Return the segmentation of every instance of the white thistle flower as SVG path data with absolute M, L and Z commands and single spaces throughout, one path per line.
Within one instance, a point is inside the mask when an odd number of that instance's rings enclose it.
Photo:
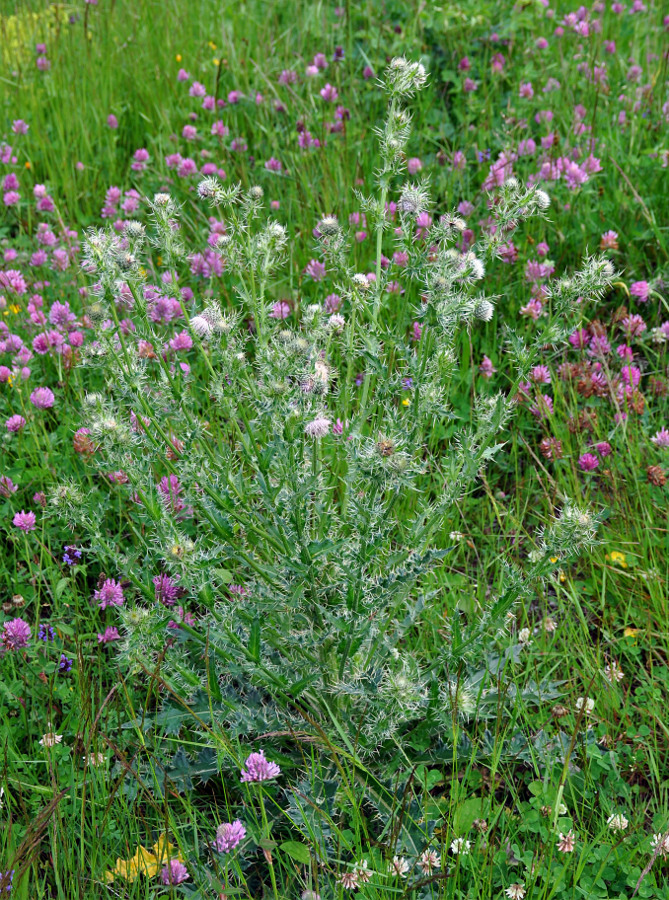
M 331 424 L 331 420 L 323 416 L 320 416 L 306 424 L 305 429 L 305 433 L 310 437 L 316 439 L 320 439 L 329 433 Z
M 193 331 L 200 339 L 206 337 L 212 332 L 212 328 L 209 322 L 202 316 L 198 315 L 191 319 L 190 324 Z

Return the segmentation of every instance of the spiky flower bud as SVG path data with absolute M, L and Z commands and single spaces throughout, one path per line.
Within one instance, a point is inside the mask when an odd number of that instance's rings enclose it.
M 550 198 L 548 194 L 544 191 L 540 189 L 536 189 L 535 196 L 536 202 L 538 207 L 543 210 L 547 209 L 550 205 Z
M 494 312 L 493 304 L 489 301 L 484 299 L 478 301 L 475 306 L 474 311 L 476 318 L 486 322 L 491 320 Z
M 428 208 L 429 200 L 427 193 L 423 188 L 410 185 L 406 185 L 402 191 L 397 205 L 400 212 L 410 216 L 417 216 Z
M 212 328 L 209 322 L 202 316 L 196 316 L 191 319 L 190 324 L 193 331 L 200 339 L 206 337 L 212 332 Z
M 333 236 L 340 232 L 340 226 L 337 217 L 333 215 L 327 215 L 322 218 L 318 224 L 318 230 L 325 236 Z
M 369 289 L 370 283 L 366 275 L 362 273 L 355 273 L 352 277 L 353 284 L 360 290 L 365 291 Z
M 307 423 L 305 427 L 305 433 L 309 436 L 315 439 L 320 439 L 329 433 L 331 422 L 331 420 L 323 416 L 320 416 L 315 419 Z

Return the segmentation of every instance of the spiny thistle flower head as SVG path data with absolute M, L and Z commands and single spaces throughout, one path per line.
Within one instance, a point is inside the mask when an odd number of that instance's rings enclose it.
M 486 322 L 492 319 L 494 312 L 494 306 L 488 299 L 481 299 L 476 302 L 474 309 L 474 315 L 479 319 Z
M 210 176 L 203 179 L 198 185 L 197 190 L 199 198 L 205 200 L 209 200 L 212 205 L 218 205 L 225 197 L 225 192 L 219 180 L 216 176 Z
M 144 224 L 135 220 L 131 220 L 126 223 L 124 233 L 131 239 L 139 241 L 144 238 L 146 229 Z
M 391 95 L 403 98 L 411 97 L 424 86 L 427 80 L 427 71 L 421 62 L 409 62 L 405 57 L 394 57 L 385 71 L 385 87 Z
M 352 277 L 352 281 L 354 286 L 359 290 L 365 292 L 370 290 L 370 282 L 366 275 L 362 273 L 355 273 Z
M 328 435 L 332 421 L 324 416 L 319 416 L 305 425 L 305 433 L 311 438 L 318 439 Z
M 174 201 L 168 193 L 160 192 L 154 195 L 153 200 L 149 202 L 152 208 L 158 209 L 169 212 L 173 212 L 175 208 Z
M 399 211 L 408 216 L 417 216 L 429 208 L 429 196 L 424 186 L 405 185 L 400 195 L 397 205 Z
M 341 227 L 337 218 L 335 215 L 327 215 L 322 217 L 318 224 L 318 230 L 325 236 L 333 236 L 339 233 Z

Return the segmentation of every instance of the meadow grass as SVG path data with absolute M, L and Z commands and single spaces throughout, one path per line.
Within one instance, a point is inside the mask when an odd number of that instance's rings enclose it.
M 28 424 L 2 437 L 3 600 L 1 873 L 16 897 L 296 896 L 536 898 L 667 896 L 668 533 L 665 442 L 652 440 L 667 424 L 668 258 L 667 28 L 661 3 L 583 11 L 562 3 L 494 4 L 326 3 L 109 2 L 50 5 L 0 3 L 2 133 L 14 150 L 2 158 L 2 177 L 15 172 L 21 196 L 0 214 L 3 272 L 21 270 L 27 290 L 6 278 L 2 287 L 1 421 L 20 414 Z M 442 340 L 409 267 L 388 269 L 404 291 L 380 297 L 382 333 L 351 292 L 341 306 L 350 330 L 338 345 L 322 336 L 309 309 L 348 283 L 344 273 L 319 281 L 304 272 L 324 247 L 311 232 L 331 212 L 350 225 L 349 270 L 378 275 L 379 233 L 388 259 L 396 245 L 352 191 L 373 195 L 382 161 L 376 132 L 388 119 L 379 79 L 393 57 L 423 62 L 429 82 L 407 102 L 413 120 L 404 158 L 421 160 L 421 170 L 388 176 L 388 197 L 397 202 L 403 183 L 429 178 L 433 219 L 468 202 L 463 218 L 478 241 L 496 210 L 488 201 L 511 173 L 483 187 L 502 151 L 523 183 L 576 146 L 602 164 L 580 186 L 542 177 L 552 202 L 546 217 L 520 222 L 511 234 L 515 249 L 486 263 L 484 291 L 496 301 L 492 321 L 469 321 L 453 336 L 444 413 L 419 406 L 430 387 L 410 365 L 437 354 Z M 568 329 L 586 328 L 590 350 L 560 340 L 535 349 L 550 381 L 526 378 L 513 417 L 496 438 L 503 451 L 459 492 L 432 533 L 432 547 L 449 552 L 388 592 L 383 639 L 402 625 L 396 646 L 429 711 L 405 717 L 373 738 L 379 697 L 340 677 L 346 659 L 357 665 L 352 637 L 328 649 L 316 618 L 341 553 L 369 564 L 371 590 L 401 568 L 425 504 L 437 506 L 455 478 L 458 441 L 485 399 L 518 383 L 508 328 L 530 345 L 557 302 L 547 290 L 594 254 L 608 231 L 617 235 L 602 246 L 618 272 L 602 298 L 576 308 Z M 190 319 L 218 299 L 222 313 L 242 313 L 238 344 L 202 345 L 182 320 L 163 318 L 153 373 L 134 390 L 124 340 L 108 341 L 114 363 L 97 364 L 90 349 L 128 318 L 144 337 L 137 299 L 96 310 L 95 276 L 81 267 L 84 231 L 137 217 L 152 229 L 147 199 L 164 190 L 176 197 L 188 252 L 217 251 L 210 215 L 232 227 L 234 206 L 208 209 L 196 192 L 207 161 L 246 191 L 258 184 L 290 238 L 253 316 L 240 289 L 245 275 L 181 257 L 171 267 L 165 243 L 143 253 L 141 281 L 192 288 L 195 297 L 179 296 Z M 264 390 L 288 365 L 277 349 L 283 327 L 306 339 L 337 373 L 329 414 L 342 420 L 343 436 L 325 436 L 321 452 L 296 429 L 283 447 L 280 417 Z M 531 575 L 542 533 L 570 501 L 601 516 L 596 545 Z M 351 480 L 346 445 L 380 447 L 388 420 L 409 448 L 416 479 L 401 493 L 375 469 L 364 490 Z M 454 649 L 507 589 L 510 563 L 527 578 L 511 617 L 456 660 Z M 370 547 L 386 521 L 395 527 L 374 566 L 356 546 L 326 547 L 359 507 L 374 525 Z M 165 456 L 165 443 L 133 430 L 134 463 L 103 429 L 105 417 L 128 422 L 130 409 L 187 446 Z M 177 573 L 187 588 L 178 629 L 164 627 L 177 608 L 159 606 L 144 623 L 157 572 Z M 181 558 L 163 566 L 167 529 L 209 543 L 192 585 Z M 263 748 L 281 767 L 281 778 L 242 785 L 239 774 L 249 753 Z M 168 488 L 145 487 L 177 472 L 197 513 L 183 525 Z M 218 825 L 242 819 L 247 837 L 230 853 L 212 847 Z M 125 607 L 99 609 L 95 598 L 109 578 L 123 587 Z M 32 294 L 44 297 L 44 312 L 68 302 L 73 323 L 42 322 Z M 177 855 L 190 876 L 180 886 L 160 884 L 160 872 Z M 32 625 L 30 644 L 12 646 L 5 625 L 18 617 Z M 208 113 L 188 90 L 195 80 L 226 107 Z M 255 595 L 231 617 L 230 586 L 237 578 Z M 9 336 L 18 334 L 30 349 L 42 331 L 48 346 L 23 360 Z M 288 617 L 286 584 L 307 585 L 295 618 Z M 40 385 L 56 392 L 55 407 L 37 408 L 29 395 Z M 23 533 L 12 521 L 20 510 L 36 512 L 36 528 Z M 181 176 L 167 156 L 198 160 L 193 173 Z M 304 530 L 317 535 L 297 561 L 290 554 Z M 54 208 L 37 210 L 33 185 L 44 185 Z M 65 353 L 49 333 L 84 335 Z M 550 261 L 555 271 L 528 278 L 529 261 Z M 119 211 L 128 190 L 137 190 L 138 210 Z M 168 346 L 182 330 L 192 336 L 186 352 Z M 34 44 L 43 42 L 50 67 L 38 69 Z M 328 65 L 318 74 L 304 74 L 317 52 Z M 533 296 L 545 305 L 537 321 L 526 310 Z M 55 243 L 39 242 L 39 224 L 47 222 Z M 410 328 L 425 315 L 426 332 L 415 342 Z M 319 93 L 328 82 L 340 96 L 328 104 Z M 212 121 L 221 118 L 230 134 L 209 135 Z M 538 146 L 532 154 L 517 152 L 530 133 Z M 315 697 L 301 680 L 326 679 Z M 108 628 L 119 629 L 119 642 L 98 642 Z M 394 855 L 407 859 L 407 873 L 392 869 Z M 650 290 L 646 301 L 629 290 L 641 282 Z M 54 640 L 37 638 L 40 625 L 54 628 Z M 308 606 L 311 577 L 323 592 Z M 240 368 L 233 353 L 243 349 L 252 363 Z M 300 147 L 306 129 L 321 146 Z M 534 97 L 518 96 L 522 83 L 533 83 Z M 188 123 L 199 129 L 195 141 L 182 136 Z M 602 333 L 612 348 L 591 350 Z M 140 147 L 150 159 L 131 168 Z M 64 561 L 66 544 L 83 552 Z M 297 655 L 311 652 L 314 672 Z M 137 490 L 150 513 L 137 512 Z M 230 372 L 231 389 L 215 379 Z

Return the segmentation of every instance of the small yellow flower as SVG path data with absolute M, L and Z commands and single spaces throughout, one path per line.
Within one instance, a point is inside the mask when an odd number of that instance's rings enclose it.
M 550 557 L 550 561 L 553 565 L 554 564 L 558 561 L 558 557 L 556 556 L 552 556 L 554 557 Z
M 560 583 L 565 583 L 567 579 L 566 575 L 563 571 L 559 571 L 558 575 Z
M 410 400 L 409 398 L 404 398 L 402 401 L 403 406 L 407 407 L 409 406 L 411 401 Z
M 9 308 L 12 313 L 16 314 L 20 312 L 20 306 L 16 304 L 10 304 Z
M 31 167 L 31 163 L 30 161 L 26 161 L 25 163 L 25 167 L 26 169 L 30 169 Z
M 158 255 L 157 258 L 157 264 L 160 266 L 162 266 L 163 262 L 162 256 Z
M 215 51 L 217 49 L 217 45 L 211 41 L 209 41 L 208 44 L 211 50 Z
M 626 556 L 620 551 L 613 551 L 609 554 L 606 554 L 605 559 L 610 562 L 618 565 L 622 568 L 627 568 Z
M 624 636 L 634 638 L 638 635 L 639 629 L 635 628 L 627 627 L 624 630 Z
M 213 65 L 218 67 L 220 65 L 220 61 L 218 58 L 214 58 L 212 61 Z
M 178 63 L 179 61 L 179 64 L 182 60 L 182 56 L 181 54 L 177 54 L 175 58 Z

